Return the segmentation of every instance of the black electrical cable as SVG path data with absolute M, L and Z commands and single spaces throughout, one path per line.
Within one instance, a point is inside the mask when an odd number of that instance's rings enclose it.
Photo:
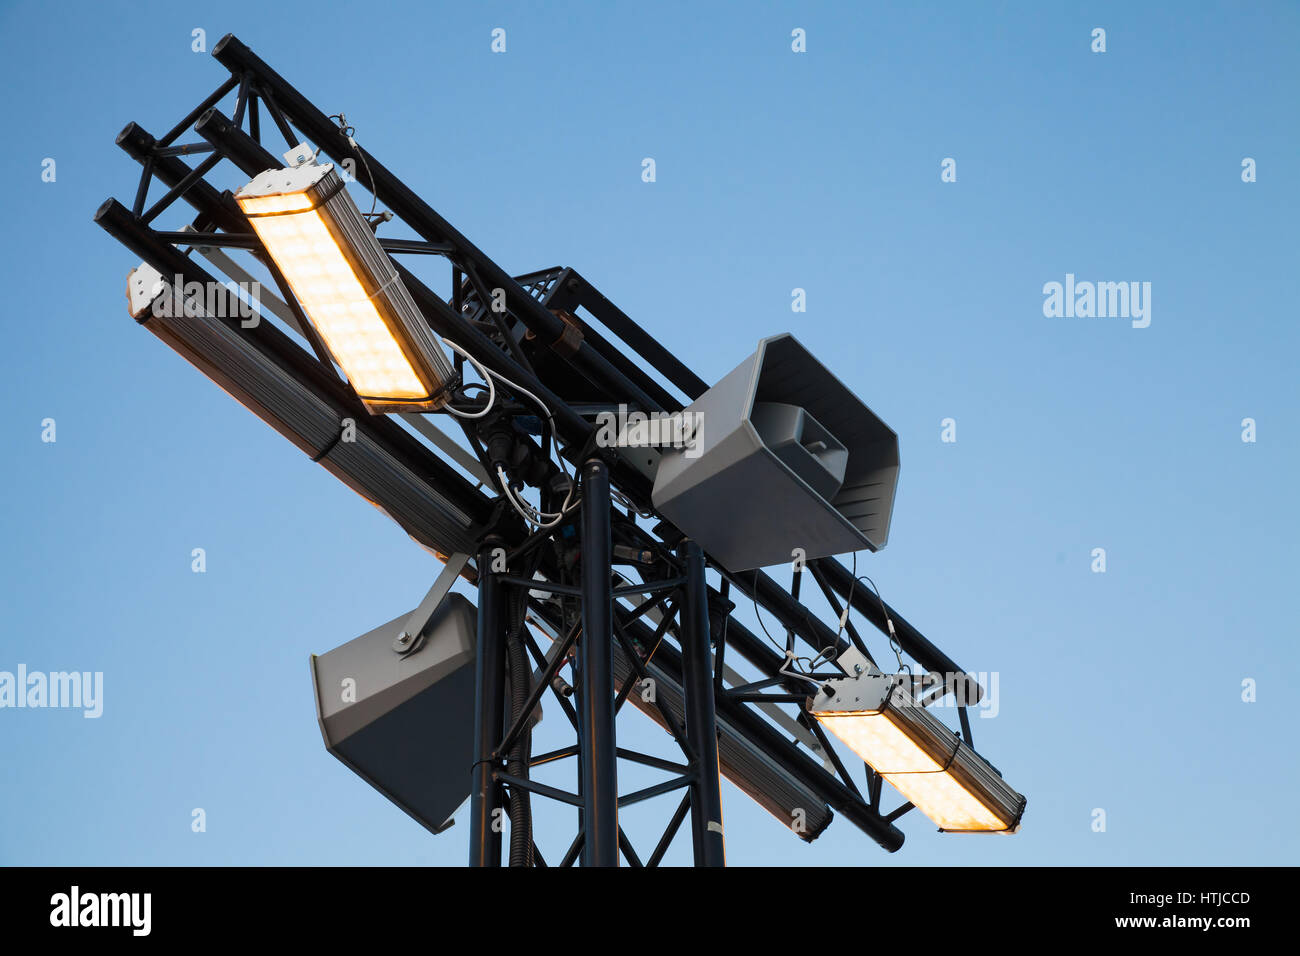
M 891 649 L 895 653 L 899 667 L 899 674 L 906 670 L 911 675 L 911 668 L 901 660 L 901 648 L 898 643 L 889 611 L 878 588 L 875 583 L 868 575 L 857 575 L 857 551 L 853 555 L 852 573 L 853 577 L 846 598 L 846 606 L 844 612 L 844 620 L 846 620 L 853 607 L 852 602 L 854 591 L 858 582 L 864 580 L 869 583 L 876 597 L 887 625 L 886 633 Z M 860 650 L 871 660 L 870 655 L 863 646 Z

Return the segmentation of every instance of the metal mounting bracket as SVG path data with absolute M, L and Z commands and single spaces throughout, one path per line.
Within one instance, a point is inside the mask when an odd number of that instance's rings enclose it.
M 404 625 L 394 637 L 392 647 L 395 652 L 403 656 L 409 655 L 419 649 L 424 641 L 424 631 L 430 619 L 449 592 L 456 579 L 460 576 L 470 559 L 468 554 L 458 553 L 450 556 L 442 570 L 420 604 L 411 614 Z

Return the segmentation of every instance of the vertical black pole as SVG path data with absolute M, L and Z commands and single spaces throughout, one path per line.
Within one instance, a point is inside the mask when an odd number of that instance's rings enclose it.
M 710 649 L 710 626 L 704 556 L 699 546 L 693 541 L 687 541 L 678 552 L 684 562 L 687 580 L 681 618 L 682 661 L 687 739 L 695 755 L 695 779 L 690 788 L 694 856 L 696 866 L 720 867 L 725 865 L 725 856 L 714 691 Z
M 475 757 L 472 774 L 470 820 L 470 866 L 500 867 L 501 863 L 502 828 L 500 790 L 496 782 L 493 752 L 504 736 L 505 690 L 505 665 L 506 593 L 493 570 L 494 555 L 503 554 L 501 539 L 490 535 L 481 544 L 477 559 L 478 587 L 477 648 L 475 670 L 476 708 L 474 725 Z
M 618 866 L 617 778 L 612 641 L 611 533 L 610 528 L 611 495 L 608 469 L 604 462 L 594 458 L 584 464 L 582 472 L 582 632 L 579 644 L 581 727 L 580 757 L 582 780 L 584 842 L 582 856 L 583 866 Z

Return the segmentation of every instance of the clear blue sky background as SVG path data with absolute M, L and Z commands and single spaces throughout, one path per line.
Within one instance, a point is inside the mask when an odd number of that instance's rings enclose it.
M 891 857 L 843 820 L 807 847 L 729 786 L 724 801 L 731 862 L 809 865 L 1291 863 L 1300 849 L 1292 808 L 1300 792 L 1294 730 L 1297 418 L 1295 306 L 1300 13 L 1294 3 L 1227 4 L 311 4 L 9 3 L 0 8 L 0 70 L 5 92 L 5 346 L 0 362 L 5 494 L 0 509 L 0 669 L 104 671 L 104 714 L 0 709 L 0 863 L 463 863 L 465 827 L 433 839 L 324 752 L 314 718 L 307 659 L 414 606 L 438 565 L 399 530 L 127 318 L 122 288 L 134 258 L 90 222 L 102 199 L 131 200 L 139 170 L 112 142 L 129 119 L 160 135 L 227 75 L 209 56 L 191 52 L 191 29 L 236 33 L 327 112 L 346 111 L 362 142 L 509 271 L 572 264 L 713 382 L 770 333 L 792 330 L 899 432 L 904 462 L 889 548 L 860 560 L 892 604 L 969 670 L 1000 672 L 1000 714 L 975 721 L 976 744 L 1030 800 L 1023 833 L 1009 838 L 943 836 L 915 812 L 902 820 L 909 842 Z M 1152 283 L 1152 322 L 1044 318 L 1042 285 L 1065 277 Z M 568 840 L 568 813 L 538 820 L 543 850 L 557 858 Z M 631 713 L 625 739 L 662 749 L 665 736 Z M 636 816 L 640 843 L 672 812 L 671 797 Z M 507 29 L 508 53 L 489 52 L 492 28 Z M 190 573 L 193 547 L 207 549 L 207 574 Z M 1107 53 L 1090 52 L 1092 28 L 1107 29 Z M 940 183 L 943 158 L 957 159 L 958 182 Z M 1241 182 L 1242 158 L 1258 161 L 1258 183 Z M 807 289 L 807 313 L 791 313 L 792 288 Z M 807 30 L 807 54 L 790 52 L 794 27 Z M 192 808 L 205 808 L 208 832 L 191 833 Z M 658 182 L 641 182 L 642 158 L 656 159 Z M 57 443 L 41 443 L 43 418 L 57 420 Z M 1106 574 L 1089 570 L 1095 547 L 1107 549 Z M 1242 443 L 1244 417 L 1257 419 L 1258 442 Z M 957 420 L 957 443 L 939 441 L 946 417 Z M 41 182 L 43 158 L 57 160 L 57 182 Z M 1258 702 L 1240 700 L 1246 678 L 1258 681 Z M 1092 831 L 1094 808 L 1107 811 L 1106 833 Z

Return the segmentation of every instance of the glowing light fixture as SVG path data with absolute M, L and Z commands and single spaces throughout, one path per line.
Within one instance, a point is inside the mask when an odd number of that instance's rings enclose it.
M 408 291 L 332 164 L 318 165 L 309 160 L 292 167 L 265 171 L 240 190 L 235 198 L 316 330 L 371 413 L 437 409 L 444 404 L 457 376 Z
M 895 680 L 867 664 L 858 676 L 829 680 L 808 704 L 808 711 L 945 832 L 1016 832 L 1025 807 L 1025 798 L 1007 785 L 998 773 L 946 726 L 913 699 Z

